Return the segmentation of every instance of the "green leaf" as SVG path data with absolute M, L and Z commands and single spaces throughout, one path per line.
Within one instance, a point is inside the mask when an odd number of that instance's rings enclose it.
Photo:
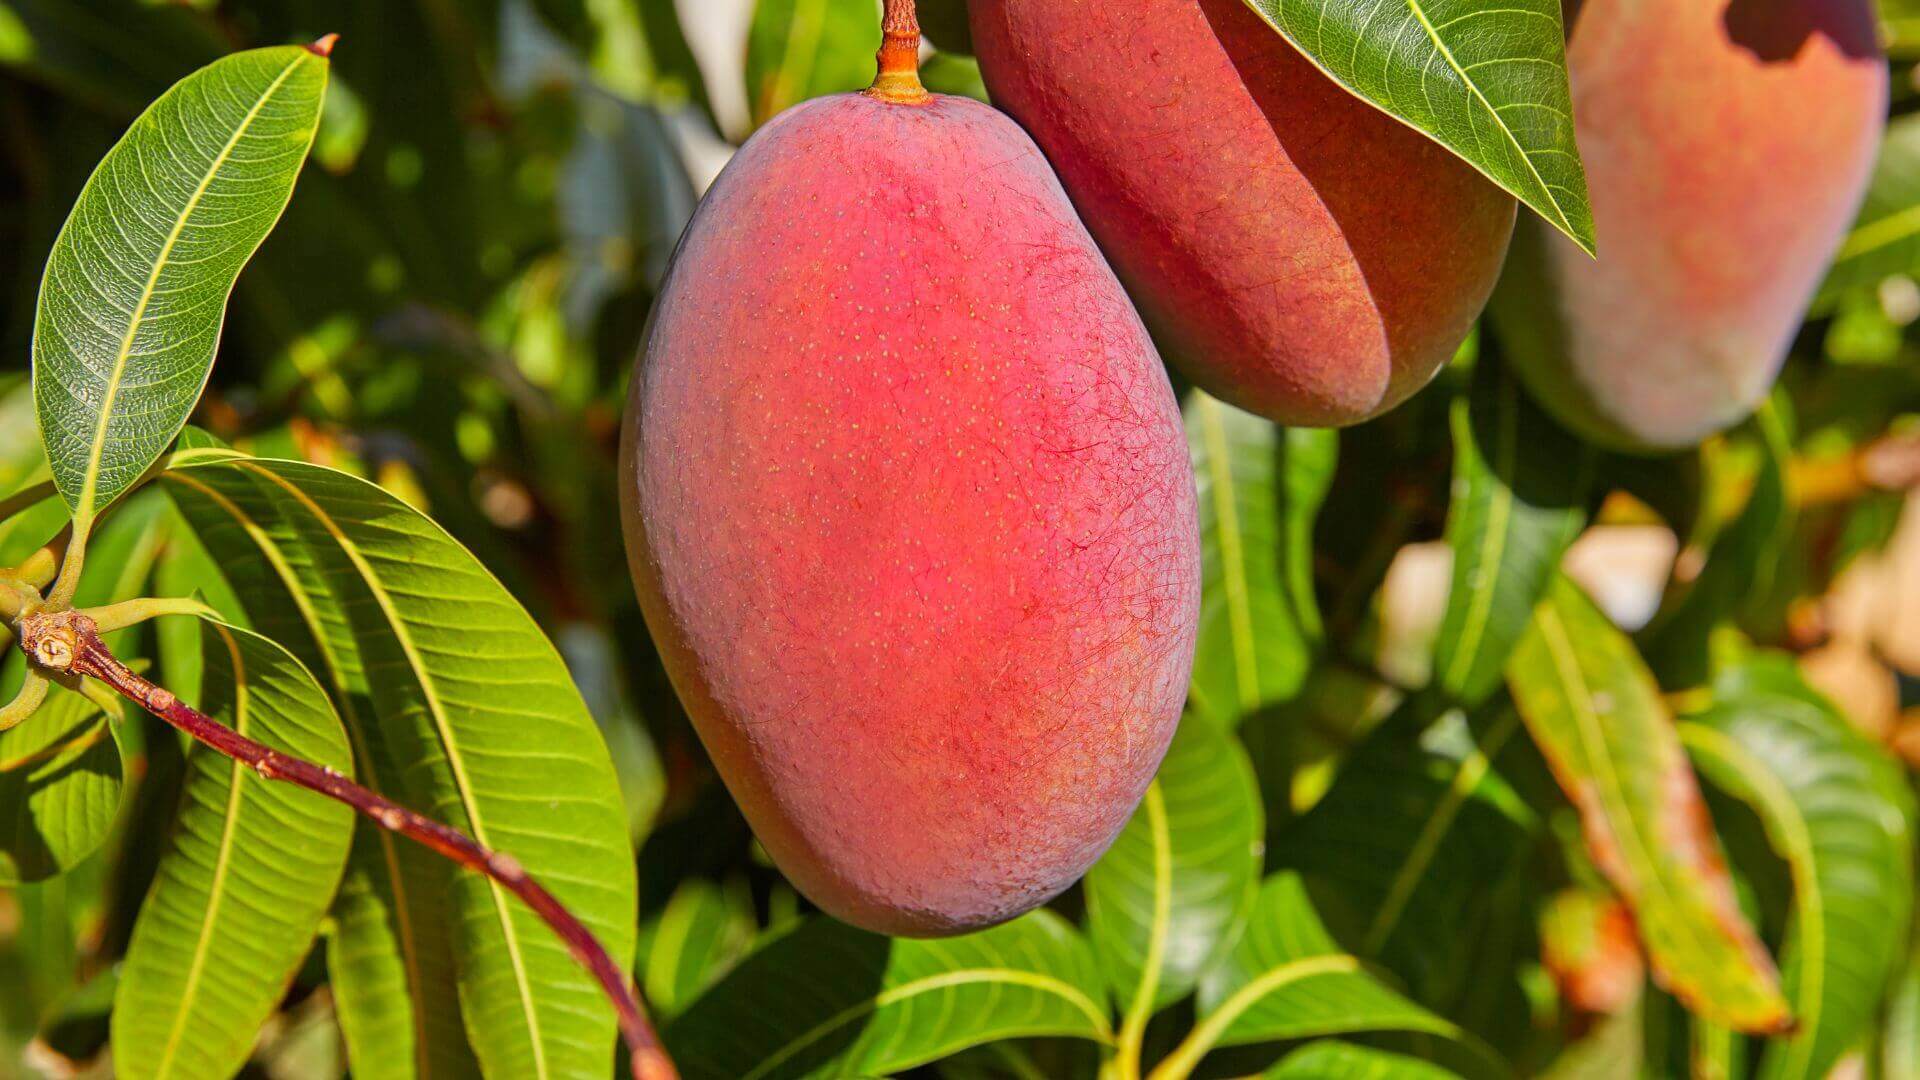
M 1296 1050 L 1262 1075 L 1268 1080 L 1454 1080 L 1459 1074 L 1420 1059 L 1373 1048 L 1335 1041 L 1314 1042 Z
M 1515 196 L 1591 254 L 1596 246 L 1585 175 L 1576 145 L 1559 0 L 1516 0 L 1493 6 L 1478 0 L 1248 0 L 1251 7 L 1326 73 L 1350 91 L 1445 146 Z
M 103 845 L 111 832 L 124 792 L 124 760 L 116 732 L 96 706 L 79 695 L 55 687 L 37 713 L 0 735 L 0 805 L 9 825 L 0 832 L 0 886 L 40 881 L 65 872 Z
M 1109 850 L 1084 877 L 1089 936 L 1111 989 L 1126 1008 L 1130 1027 L 1142 1030 L 1150 1013 L 1191 993 L 1201 975 L 1237 940 L 1258 888 L 1264 832 L 1258 786 L 1246 754 L 1236 739 L 1198 715 L 1185 717 L 1144 800 Z
M 1433 1004 L 1451 1000 L 1476 972 L 1472 962 L 1485 943 L 1474 928 L 1486 926 L 1497 886 L 1515 873 L 1537 823 L 1523 799 L 1494 769 L 1494 763 L 1519 733 L 1519 718 L 1504 707 L 1470 725 L 1464 715 L 1451 711 L 1417 740 L 1391 724 L 1370 736 L 1343 766 L 1324 798 L 1276 839 L 1273 847 L 1282 865 L 1299 870 L 1331 918 L 1350 911 L 1355 917 L 1335 921 L 1343 940 L 1359 956 L 1378 959 L 1402 976 L 1420 999 Z
M 873 0 L 756 0 L 748 37 L 745 72 L 752 123 L 757 127 L 796 103 L 815 97 L 862 89 L 874 80 L 875 56 L 881 39 L 878 3 Z
M 241 269 L 277 221 L 287 202 L 317 125 L 329 64 L 307 48 L 289 46 L 249 51 L 221 59 L 178 83 L 138 118 L 89 179 L 49 258 L 37 308 L 32 352 L 36 408 L 55 482 L 81 526 L 134 482 L 180 431 L 207 381 L 219 339 L 228 295 Z
M 673 1018 L 733 967 L 752 947 L 756 926 L 752 900 L 743 887 L 726 889 L 708 880 L 696 878 L 683 882 L 668 900 L 642 949 L 644 958 L 639 979 L 648 1006 L 657 1022 Z
M 1882 1031 L 1882 1043 L 1880 1055 L 1881 1075 L 1888 1078 L 1920 1075 L 1920 948 L 1910 942 L 1904 970 L 1889 996 Z
M 1887 277 L 1920 278 L 1920 116 L 1908 115 L 1889 121 L 1879 152 L 1879 156 L 1860 213 L 1842 245 L 1812 307 L 1816 313 L 1830 312 L 1844 294 L 1876 290 Z M 1913 25 L 1920 30 L 1920 18 L 1913 19 Z
M 1340 951 L 1315 912 L 1299 874 L 1285 871 L 1266 879 L 1244 935 L 1222 964 L 1201 983 L 1198 1022 L 1186 1040 L 1153 1071 L 1154 1078 L 1186 1076 L 1212 1048 L 1366 1031 L 1412 1031 L 1458 1040 L 1465 1036 L 1456 1026 L 1411 1002 L 1367 972 L 1358 958 Z
M 1664 986 L 1700 1017 L 1745 1031 L 1767 1033 L 1784 1031 L 1792 1022 L 1772 961 L 1737 904 L 1720 845 L 1663 698 L 1630 641 L 1564 576 L 1558 576 L 1508 665 L 1508 679 L 1518 709 L 1561 786 L 1580 813 L 1590 854 L 1634 915 L 1654 969 Z
M 1594 455 L 1535 407 L 1510 372 L 1489 354 L 1477 362 L 1471 394 L 1454 402 L 1451 419 L 1454 449 L 1453 492 L 1445 537 L 1453 555 L 1450 590 L 1436 645 L 1433 669 L 1435 684 L 1455 701 L 1473 708 L 1499 688 L 1507 657 L 1522 634 L 1567 549 L 1585 525 L 1585 497 L 1591 482 Z
M 531 618 L 479 562 L 432 521 L 373 483 L 302 462 L 227 457 L 173 469 L 163 479 L 241 597 L 254 624 L 307 660 L 334 696 L 370 785 L 515 857 L 585 923 L 619 964 L 631 959 L 635 931 L 635 876 L 618 785 L 605 747 L 558 654 Z M 435 888 L 436 859 L 383 836 L 355 857 L 366 888 L 342 892 L 373 905 L 369 911 L 341 912 L 334 947 L 365 978 L 340 996 L 348 1036 L 382 1034 L 350 1045 L 357 1062 L 434 1060 L 453 1068 L 464 1052 L 444 1002 L 448 935 L 466 1032 L 487 1074 L 520 1077 L 572 1076 L 605 1070 L 614 1036 L 613 1015 L 597 985 L 537 916 L 487 878 L 459 872 Z
M 197 746 L 189 756 L 189 772 L 179 817 L 123 962 L 112 1022 L 115 1071 L 120 1077 L 176 1077 L 193 1080 L 233 1075 L 246 1061 L 260 1025 L 270 1016 L 314 938 L 341 876 L 354 823 L 351 808 L 289 784 L 271 782 L 216 752 Z M 306 669 L 284 649 L 246 630 L 206 623 L 204 711 L 221 724 L 284 753 L 351 774 L 352 762 L 345 735 L 330 703 Z
M 1202 544 L 1202 607 L 1192 686 L 1193 704 L 1223 727 L 1235 727 L 1251 712 L 1289 700 L 1300 692 L 1323 634 L 1312 577 L 1312 526 L 1332 480 L 1338 445 L 1335 431 L 1285 428 L 1192 390 L 1185 407 L 1186 432 L 1196 471 Z
M 1681 737 L 1705 776 L 1718 787 L 1750 804 L 1762 820 L 1772 847 L 1788 864 L 1794 890 L 1782 958 L 1783 980 L 1800 1024 L 1791 1038 L 1768 1042 L 1757 1074 L 1764 1080 L 1824 1078 L 1869 1025 L 1898 958 L 1887 946 L 1888 927 L 1906 927 L 1913 906 L 1913 800 L 1901 766 L 1883 750 L 1863 737 L 1801 681 L 1790 660 L 1775 658 L 1737 669 L 1716 682 L 1713 705 L 1680 724 Z
M 1112 1037 L 1099 969 L 1085 941 L 1057 915 L 1043 909 L 984 932 L 941 940 L 888 939 L 818 917 L 761 948 L 700 999 L 665 1032 L 666 1044 L 687 1080 L 763 1080 L 792 1077 L 882 1076 L 940 1058 L 968 1047 L 1002 1039 L 1047 1035 L 1110 1041 Z
M 1776 406 L 1768 402 L 1751 420 L 1761 461 L 1746 503 L 1737 517 L 1715 536 L 1704 567 L 1682 599 L 1647 631 L 1644 649 L 1664 684 L 1673 687 L 1698 686 L 1709 677 L 1709 645 L 1715 626 L 1738 615 L 1753 597 L 1767 595 L 1782 543 L 1791 527 L 1793 514 L 1787 489 L 1786 462 L 1793 452 Z

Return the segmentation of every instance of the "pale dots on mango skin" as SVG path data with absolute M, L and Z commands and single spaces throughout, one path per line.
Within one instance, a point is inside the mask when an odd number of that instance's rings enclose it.
M 766 847 L 795 884 L 830 913 L 889 933 L 950 934 L 1012 917 L 1065 889 L 1099 855 L 1135 808 L 1171 736 L 1184 697 L 1198 608 L 1198 543 L 1192 480 L 1176 403 L 1142 324 L 1030 140 L 1001 114 L 960 98 L 907 106 L 851 95 L 810 102 L 774 120 L 735 157 L 696 214 L 662 290 L 629 401 L 621 491 L 636 588 L 671 675 L 718 767 Z

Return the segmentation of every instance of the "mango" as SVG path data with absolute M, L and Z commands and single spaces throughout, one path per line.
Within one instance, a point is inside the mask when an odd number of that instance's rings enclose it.
M 1865 192 L 1887 108 L 1887 78 L 1869 0 L 1589 0 L 1569 10 L 1569 64 L 1577 135 L 1587 172 L 1598 240 L 1596 260 L 1536 222 L 1524 222 L 1492 308 L 1493 322 L 1513 363 L 1543 405 L 1587 438 L 1629 453 L 1683 449 L 1742 420 L 1765 398 L 1779 372 L 1801 319 Z
M 1175 729 L 1188 684 L 1197 625 L 1200 573 L 1195 491 L 1176 400 L 1148 332 L 1033 142 L 1009 119 L 976 101 L 926 93 L 884 73 L 873 91 L 810 100 L 772 119 L 738 151 L 699 206 L 668 269 L 633 376 L 623 435 L 620 496 L 633 580 L 664 664 L 718 771 L 774 862 L 821 909 L 864 928 L 895 935 L 951 935 L 1011 918 L 1062 892 L 1104 852 L 1143 796 Z
M 1341 426 L 1375 417 L 1417 391 L 1455 353 L 1494 287 L 1515 219 L 1515 201 L 1449 151 L 1343 90 L 1239 0 L 969 0 L 972 39 L 990 97 L 1019 121 L 1046 152 L 1092 232 L 1143 310 L 1171 363 L 1212 395 L 1286 425 Z

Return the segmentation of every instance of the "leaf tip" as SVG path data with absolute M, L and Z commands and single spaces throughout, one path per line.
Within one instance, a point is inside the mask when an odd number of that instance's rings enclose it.
M 339 33 L 328 33 L 304 47 L 312 54 L 323 59 L 329 58 L 340 37 Z

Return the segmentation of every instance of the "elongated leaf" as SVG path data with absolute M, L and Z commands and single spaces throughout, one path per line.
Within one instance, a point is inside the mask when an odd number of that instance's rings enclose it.
M 1043 910 L 981 933 L 941 940 L 888 939 L 818 917 L 757 951 L 691 1007 L 666 1033 L 667 1046 L 688 1080 L 768 1080 L 772 1078 L 888 1075 L 982 1043 L 1021 1036 L 1054 1035 L 1105 1041 L 1112 1038 L 1100 974 L 1087 943 L 1058 916 Z
M 619 963 L 632 957 L 636 883 L 619 790 L 604 744 L 556 652 L 527 614 L 475 559 L 428 519 L 392 494 L 349 475 L 299 462 L 228 457 L 169 471 L 169 487 L 230 575 L 257 627 L 316 655 L 380 788 L 517 859 L 589 927 Z M 385 911 L 352 921 L 355 927 L 385 927 L 386 939 L 339 946 L 355 956 L 385 958 L 365 987 L 378 1001 L 393 1001 L 396 971 L 430 990 L 440 985 L 430 937 L 450 933 L 462 1016 L 481 1065 L 492 1075 L 555 1077 L 604 1072 L 612 1053 L 613 1017 L 597 986 L 535 914 L 485 878 L 461 872 L 449 881 L 451 909 L 435 915 L 432 883 L 417 881 L 398 850 L 364 863 Z M 408 1056 L 457 1052 L 443 1040 L 444 1011 L 430 1000 L 413 1022 Z M 360 1031 L 395 1030 L 363 1014 Z M 225 560 L 228 551 L 248 551 L 248 566 Z
M 0 886 L 37 881 L 61 874 L 98 849 L 107 840 L 124 793 L 124 762 L 117 735 L 97 706 L 76 694 L 55 687 L 37 713 L 0 735 L 0 812 L 6 813 L 6 827 L 0 830 Z
M 861 89 L 871 83 L 874 75 L 874 55 L 881 41 L 876 0 L 756 0 L 748 40 L 745 72 L 753 124 L 759 126 L 783 110 L 809 98 Z
M 1770 1041 L 1760 1061 L 1760 1078 L 1823 1078 L 1869 1024 L 1898 958 L 1887 946 L 1888 928 L 1906 926 L 1913 907 L 1913 799 L 1899 765 L 1802 684 L 1790 661 L 1769 659 L 1717 680 L 1713 707 L 1682 722 L 1681 737 L 1709 781 L 1754 806 L 1775 849 L 1788 865 L 1794 886 L 1782 958 L 1783 980 L 1800 1024 L 1790 1039 Z
M 1105 855 L 1085 876 L 1089 936 L 1117 999 L 1143 1022 L 1150 1012 L 1190 994 L 1202 973 L 1236 942 L 1258 888 L 1264 834 L 1258 786 L 1245 752 L 1235 739 L 1201 716 L 1185 717 L 1142 804 Z
M 1633 647 L 1576 586 L 1558 576 L 1509 663 L 1508 680 L 1519 711 L 1560 784 L 1580 813 L 1592 858 L 1633 912 L 1657 978 L 1699 1016 L 1746 1031 L 1768 1033 L 1784 1031 L 1792 1021 L 1773 963 L 1736 902 L 1719 843 L 1664 700 Z
M 1919 943 L 1910 943 L 1904 969 L 1889 997 L 1883 1024 L 1880 1058 L 1881 1075 L 1888 1078 L 1920 1075 L 1920 948 L 1915 948 Z
M 1399 995 L 1366 971 L 1358 958 L 1340 951 L 1315 912 L 1299 874 L 1284 872 L 1269 877 L 1261 890 L 1244 936 L 1225 961 L 1201 983 L 1200 1020 L 1184 1043 L 1157 1068 L 1154 1075 L 1185 1075 L 1211 1048 L 1364 1031 L 1414 1031 L 1456 1040 L 1463 1035 L 1455 1026 Z
M 350 808 L 291 785 L 269 782 L 222 755 L 198 746 L 191 755 L 182 807 L 156 880 L 134 928 L 115 998 L 112 1029 L 116 1075 L 202 1080 L 233 1075 L 245 1062 L 260 1026 L 272 1012 L 309 947 L 341 876 L 353 827 Z M 208 622 L 203 711 L 221 723 L 276 750 L 351 774 L 353 760 L 331 704 L 306 669 L 281 647 L 247 631 Z
M 1420 999 L 1432 1003 L 1451 1001 L 1475 970 L 1471 962 L 1485 943 L 1473 928 L 1486 926 L 1498 885 L 1515 872 L 1536 822 L 1523 800 L 1494 769 L 1494 762 L 1519 733 L 1519 719 L 1512 711 L 1502 708 L 1472 727 L 1458 712 L 1447 715 L 1418 741 L 1390 727 L 1371 735 L 1344 765 L 1325 797 L 1274 841 L 1279 865 L 1300 870 L 1351 952 L 1380 961 L 1402 976 Z
M 1458 1074 L 1434 1064 L 1401 1054 L 1335 1041 L 1322 1041 L 1307 1045 L 1292 1053 L 1262 1075 L 1269 1080 L 1453 1080 Z
M 241 269 L 282 213 L 317 126 L 328 62 L 311 49 L 289 46 L 250 51 L 221 59 L 175 85 L 137 120 L 88 181 L 50 256 L 37 310 L 33 346 L 34 391 L 41 432 L 59 491 L 78 519 L 86 519 L 132 484 L 181 429 L 205 385 L 220 335 L 226 300 Z
M 657 1021 L 670 1019 L 684 1009 L 746 954 L 753 942 L 755 927 L 753 903 L 744 887 L 729 890 L 704 879 L 691 879 L 677 888 L 642 944 L 641 983 L 647 1003 Z
M 1185 405 L 1185 424 L 1196 471 L 1202 538 L 1202 613 L 1193 676 L 1192 702 L 1223 727 L 1234 727 L 1251 712 L 1289 700 L 1301 691 L 1323 631 L 1312 579 L 1312 526 L 1332 478 L 1339 441 L 1332 431 L 1283 428 L 1194 390 Z
M 453 953 L 449 866 L 443 859 L 384 830 L 360 822 L 335 906 L 327 956 L 337 1012 L 357 1075 L 369 1078 L 462 1077 L 479 1074 L 459 1012 Z M 362 655 L 345 610 L 347 582 L 330 578 L 286 517 L 281 503 L 243 484 L 232 485 L 240 501 L 199 479 L 179 472 L 165 474 L 166 486 L 226 582 L 227 594 L 245 598 L 248 619 L 303 660 L 324 684 L 345 723 L 362 783 L 404 801 L 413 794 L 392 759 L 364 673 Z
M 1335 80 L 1364 99 L 1441 143 L 1541 215 L 1546 221 L 1591 253 L 1596 245 L 1585 176 L 1575 142 L 1559 0 L 1516 0 L 1491 6 L 1480 0 L 1248 0 L 1249 5 Z
M 1592 476 L 1593 454 L 1542 414 L 1496 357 L 1484 354 L 1477 363 L 1471 395 L 1455 402 L 1452 414 L 1454 456 L 1452 497 L 1446 536 L 1453 555 L 1451 587 L 1435 650 L 1433 680 L 1443 692 L 1472 708 L 1499 688 L 1506 659 L 1523 632 L 1567 549 L 1584 525 L 1586 492 Z
M 1845 293 L 1876 289 L 1884 279 L 1895 276 L 1920 277 L 1920 116 L 1908 115 L 1890 121 L 1880 147 L 1878 161 L 1861 210 L 1815 300 L 1814 311 L 1829 311 Z M 1914 17 L 1911 25 L 1920 30 L 1920 17 Z
M 1768 403 L 1751 420 L 1761 461 L 1746 503 L 1737 517 L 1714 538 L 1704 569 L 1679 603 L 1647 632 L 1644 649 L 1666 686 L 1697 686 L 1708 678 L 1708 645 L 1715 626 L 1738 615 L 1751 599 L 1768 591 L 1781 543 L 1793 520 L 1787 488 L 1786 461 L 1792 450 L 1775 405 Z

